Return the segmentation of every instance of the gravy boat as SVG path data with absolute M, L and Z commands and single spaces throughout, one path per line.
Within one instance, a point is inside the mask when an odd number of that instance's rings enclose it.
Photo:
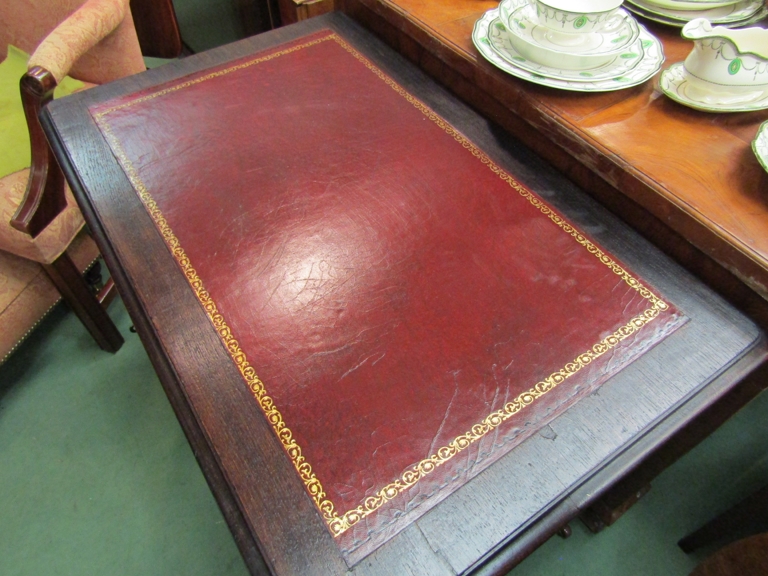
M 683 28 L 682 37 L 694 41 L 694 48 L 683 63 L 688 76 L 716 85 L 709 88 L 735 91 L 762 90 L 768 88 L 768 30 L 756 27 L 735 30 L 719 26 L 713 27 L 709 21 L 703 18 L 690 20 Z

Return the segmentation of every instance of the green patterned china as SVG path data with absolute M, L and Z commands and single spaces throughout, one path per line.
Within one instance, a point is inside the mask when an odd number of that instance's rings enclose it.
M 553 30 L 574 35 L 608 31 L 620 24 L 617 11 L 623 0 L 533 0 L 532 6 L 535 11 L 539 23 Z
M 691 18 L 684 20 L 670 18 L 663 16 L 646 12 L 637 6 L 629 3 L 629 0 L 626 1 L 625 8 L 637 16 L 647 20 L 664 24 L 675 27 L 682 28 Z M 733 22 L 717 23 L 726 27 L 739 27 L 748 26 L 764 19 L 768 14 L 768 7 L 762 6 L 753 15 L 744 20 L 738 20 Z
M 567 12 L 580 13 L 607 13 L 620 7 L 623 0 L 542 0 L 543 4 L 549 7 Z
M 768 107 L 768 30 L 756 27 L 738 30 L 733 30 L 719 26 L 714 27 L 705 19 L 696 19 L 684 25 L 681 37 L 694 41 L 694 47 L 683 63 L 677 63 L 661 74 L 659 87 L 667 96 L 689 107 L 710 112 L 735 112 L 761 110 Z
M 659 88 L 665 95 L 679 103 L 691 108 L 707 112 L 750 112 L 768 108 L 768 90 L 757 89 L 746 92 L 740 89 L 736 91 L 695 78 L 687 73 L 682 63 L 677 63 L 661 73 L 659 80 Z
M 752 142 L 752 148 L 756 157 L 764 169 L 768 172 L 768 122 L 764 122 L 759 128 L 756 137 Z
M 504 25 L 508 27 L 511 18 L 511 14 L 520 8 L 530 5 L 530 0 L 501 0 L 498 9 L 499 13 L 499 17 Z
M 508 45 L 503 42 L 503 34 L 507 34 L 504 22 L 498 20 L 500 9 L 488 10 L 476 23 L 472 35 L 473 42 L 482 56 L 499 69 L 524 80 L 537 84 L 563 90 L 583 92 L 601 92 L 612 91 L 638 85 L 650 79 L 659 69 L 664 59 L 662 44 L 643 27 L 639 26 L 639 37 L 636 43 L 631 47 L 633 51 L 643 49 L 640 58 L 629 57 L 622 60 L 637 60 L 632 62 L 607 63 L 593 69 L 580 71 L 542 66 L 539 62 L 532 62 L 513 52 L 507 52 L 503 58 L 499 53 Z M 520 4 L 524 4 L 526 0 L 504 0 Z M 615 66 L 615 75 L 611 75 L 611 66 Z M 597 73 L 594 79 L 589 75 L 593 72 Z M 517 60 L 522 57 L 525 61 Z
M 638 24 L 626 11 L 620 10 L 615 15 L 616 20 L 613 28 L 603 33 L 572 34 L 555 31 L 537 21 L 537 14 L 532 5 L 523 5 L 511 11 L 507 24 L 509 39 L 518 53 L 527 59 L 549 67 L 583 70 L 603 66 L 633 45 L 639 36 Z
M 712 1 L 690 0 L 686 1 L 682 0 L 645 0 L 646 3 L 663 8 L 673 10 L 704 10 L 728 6 L 739 3 L 742 0 L 716 0 Z
M 697 19 L 686 24 L 682 30 L 682 38 L 694 41 L 694 49 L 683 62 L 688 74 L 702 80 L 726 87 L 730 90 L 738 90 L 753 91 L 758 87 L 762 89 L 768 88 L 768 30 L 757 27 L 735 30 L 718 26 L 714 27 L 705 19 Z
M 639 38 L 630 46 L 620 53 L 612 56 L 610 60 L 603 65 L 584 70 L 563 69 L 559 66 L 551 67 L 527 58 L 517 51 L 514 45 L 510 40 L 511 35 L 500 19 L 496 19 L 490 24 L 488 35 L 492 48 L 497 54 L 511 65 L 542 76 L 559 79 L 579 82 L 605 80 L 609 80 L 615 77 L 625 75 L 642 61 L 644 53 L 642 42 Z
M 626 0 L 625 5 L 626 9 L 648 19 L 672 25 L 681 26 L 688 22 L 697 18 L 705 18 L 714 24 L 733 25 L 743 25 L 765 10 L 763 0 L 742 0 L 734 4 L 713 8 L 705 8 L 698 10 L 666 9 L 652 3 L 648 0 Z

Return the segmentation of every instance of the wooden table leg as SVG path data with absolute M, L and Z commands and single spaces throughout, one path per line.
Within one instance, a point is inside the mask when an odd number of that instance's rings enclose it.
M 101 348 L 106 351 L 117 352 L 124 342 L 123 338 L 102 304 L 91 291 L 86 281 L 68 255 L 64 253 L 52 263 L 42 267 L 57 287 L 62 296 L 85 326 Z
M 749 536 L 768 531 L 768 483 L 730 509 L 722 513 L 694 532 L 680 540 L 678 544 L 684 552 L 689 553 L 699 548 L 715 544 L 724 545 Z

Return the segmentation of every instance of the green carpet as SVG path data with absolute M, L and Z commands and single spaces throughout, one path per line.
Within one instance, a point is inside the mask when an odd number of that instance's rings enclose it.
M 82 575 L 242 575 L 248 572 L 137 336 L 129 332 L 130 321 L 122 303 L 115 302 L 110 311 L 127 342 L 116 355 L 101 352 L 74 315 L 61 304 L 0 369 L 0 575 Z
M 768 422 L 765 417 L 768 412 L 768 394 L 763 393 L 697 447 L 673 465 L 652 482 L 652 490 L 613 525 L 596 535 L 591 534 L 580 521 L 572 522 L 573 536 L 567 540 L 552 538 L 514 570 L 515 576 L 615 575 L 642 576 L 685 576 L 714 549 L 704 549 L 688 556 L 675 545 L 677 541 L 768 482 Z
M 114 303 L 110 312 L 128 341 L 115 356 L 99 350 L 75 316 L 61 304 L 0 369 L 0 574 L 4 576 L 75 575 L 246 575 L 246 568 L 137 336 L 129 332 L 130 321 L 121 302 Z M 614 526 L 593 536 L 577 521 L 572 523 L 574 535 L 566 541 L 555 536 L 513 571 L 515 575 L 543 576 L 630 575 L 635 576 L 686 575 L 703 556 L 682 554 L 675 542 L 718 512 L 732 505 L 768 479 L 768 395 L 762 395 L 654 482 L 653 489 Z

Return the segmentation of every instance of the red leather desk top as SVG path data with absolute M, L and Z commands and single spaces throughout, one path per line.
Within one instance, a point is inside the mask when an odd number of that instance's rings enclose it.
M 686 318 L 644 282 L 574 228 L 438 116 L 385 75 L 333 32 L 321 32 L 237 62 L 93 108 L 92 114 L 194 290 L 278 437 L 344 554 L 384 541 L 683 323 Z

